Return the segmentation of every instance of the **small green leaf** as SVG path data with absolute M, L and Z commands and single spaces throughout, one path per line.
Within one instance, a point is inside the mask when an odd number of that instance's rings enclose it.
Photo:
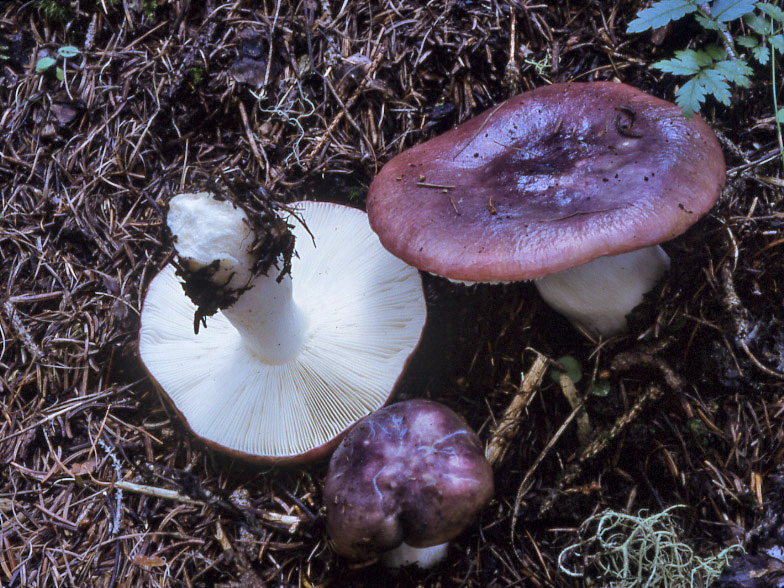
M 726 51 L 724 48 L 717 45 L 706 45 L 702 51 L 705 55 L 705 59 L 704 64 L 707 65 L 712 61 L 717 61 L 723 59 L 727 57 Z
M 55 58 L 49 57 L 43 57 L 39 58 L 36 64 L 36 69 L 35 67 L 37 73 L 42 73 L 52 67 L 56 62 Z
M 761 45 L 752 49 L 752 55 L 757 62 L 762 65 L 766 65 L 768 63 L 770 56 L 770 51 L 767 45 Z
M 776 114 L 776 121 L 779 123 L 784 123 L 784 108 L 780 108 Z
M 63 81 L 65 76 L 64 75 L 64 71 L 62 68 L 58 67 L 57 66 L 56 72 L 56 76 L 59 81 Z
M 700 83 L 695 77 L 687 82 L 680 88 L 676 92 L 676 102 L 681 108 L 685 116 L 689 118 L 699 111 L 704 100 L 706 92 L 705 88 Z
M 731 95 L 727 78 L 719 71 L 712 68 L 702 70 L 695 78 L 704 88 L 707 94 L 711 94 L 722 104 L 726 106 L 730 105 Z
M 766 2 L 759 2 L 756 7 L 762 12 L 776 21 L 784 26 L 784 12 L 782 9 L 775 5 L 770 4 Z
M 760 35 L 767 36 L 773 33 L 770 21 L 755 14 L 749 14 L 743 17 L 744 22 L 755 32 Z
M 768 41 L 775 50 L 780 53 L 784 53 L 784 35 L 780 34 L 768 37 Z
M 696 438 L 698 442 L 705 443 L 709 443 L 711 439 L 711 433 L 705 424 L 701 419 L 695 417 L 688 420 L 687 426 L 691 434 Z
M 750 48 L 759 46 L 760 42 L 759 38 L 749 35 L 742 35 L 735 38 L 737 44 L 743 47 Z
M 707 17 L 702 15 L 696 15 L 695 17 L 698 23 L 702 27 L 706 30 L 719 31 L 726 28 L 726 25 L 717 21 L 711 17 Z
M 653 64 L 652 67 L 659 70 L 676 75 L 693 75 L 699 72 L 702 66 L 700 62 L 697 58 L 697 52 L 693 50 L 683 50 L 681 51 L 676 51 L 674 58 L 660 61 Z
M 565 373 L 576 385 L 582 378 L 582 372 L 580 364 L 574 357 L 569 356 L 565 356 L 558 359 L 557 362 L 563 367 L 565 371 L 554 369 L 550 372 L 552 378 L 557 384 L 560 380 L 560 376 Z
M 720 22 L 726 22 L 737 19 L 747 14 L 752 13 L 756 5 L 756 0 L 715 0 L 711 5 L 711 16 Z
M 710 67 L 719 72 L 725 78 L 731 82 L 742 87 L 749 87 L 751 84 L 750 78 L 753 74 L 753 70 L 743 61 L 739 59 L 733 60 L 726 59 L 715 63 Z
M 695 0 L 661 0 L 651 5 L 650 7 L 638 13 L 637 17 L 628 24 L 627 33 L 638 33 L 650 29 L 654 29 L 664 26 L 672 21 L 678 20 L 686 15 L 697 11 L 699 3 Z
M 63 46 L 58 49 L 58 56 L 65 58 L 72 58 L 80 54 L 79 48 L 72 46 Z

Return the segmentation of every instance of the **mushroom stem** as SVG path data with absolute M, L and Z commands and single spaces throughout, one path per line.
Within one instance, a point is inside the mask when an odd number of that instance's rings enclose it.
M 413 564 L 422 569 L 426 569 L 435 565 L 444 559 L 447 553 L 449 543 L 446 542 L 423 548 L 417 548 L 404 542 L 396 548 L 384 553 L 383 557 L 383 561 L 386 566 L 392 568 L 397 568 Z
M 628 327 L 626 315 L 642 302 L 644 296 L 670 268 L 670 257 L 657 245 L 617 255 L 600 257 L 588 263 L 539 278 L 533 281 L 544 300 L 554 309 L 565 316 L 574 324 L 591 333 L 609 337 L 625 331 Z
M 304 343 L 307 323 L 306 318 L 293 299 L 292 280 L 288 273 L 279 281 L 271 268 L 269 275 L 259 275 L 250 282 L 249 289 L 242 293 L 232 305 L 221 311 L 240 334 L 245 345 L 260 359 L 269 364 L 283 364 L 296 357 L 301 350 Z
M 255 256 L 252 250 L 255 236 L 244 212 L 227 201 L 216 200 L 207 192 L 195 194 L 180 194 L 171 200 L 167 217 L 167 223 L 175 239 L 175 246 L 182 265 L 189 271 L 209 270 L 209 281 L 218 293 L 234 295 L 236 299 L 220 311 L 238 331 L 244 343 L 253 354 L 269 364 L 283 364 L 297 356 L 304 343 L 307 324 L 304 314 L 297 306 L 293 298 L 291 277 L 287 273 L 279 278 L 274 266 L 265 274 L 254 275 Z

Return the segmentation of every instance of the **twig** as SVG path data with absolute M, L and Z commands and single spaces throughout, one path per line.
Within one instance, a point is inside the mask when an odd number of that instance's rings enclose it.
M 480 126 L 477 130 L 460 150 L 453 156 L 453 160 L 457 158 L 465 150 L 482 131 L 485 127 L 490 121 L 495 114 L 504 104 L 503 103 L 498 105 L 489 113 Z
M 252 153 L 260 168 L 265 170 L 269 168 L 269 163 L 266 159 L 266 154 L 263 159 L 250 126 L 247 111 L 243 102 L 239 101 L 239 110 L 250 148 Z
M 494 466 L 503 460 L 513 439 L 517 437 L 521 424 L 521 416 L 534 396 L 546 371 L 548 360 L 544 355 L 536 352 L 536 357 L 527 374 L 523 374 L 520 387 L 498 422 L 492 435 L 486 446 L 485 455 L 490 464 Z
M 577 436 L 581 447 L 586 447 L 590 441 L 590 433 L 591 429 L 588 415 L 584 408 L 584 400 L 580 398 L 579 394 L 572 380 L 566 373 L 562 373 L 559 378 L 559 382 L 562 392 L 569 403 L 572 409 L 579 409 L 576 419 L 577 423 Z
M 208 502 L 201 500 L 192 498 L 176 490 L 168 489 L 121 480 L 116 482 L 106 482 L 106 484 L 119 489 L 138 494 L 141 494 L 167 500 L 171 500 L 185 504 L 197 506 L 208 506 Z M 270 523 L 279 524 L 287 526 L 290 533 L 295 532 L 298 527 L 304 520 L 298 516 L 282 514 L 254 508 L 253 510 L 254 514 L 258 514 L 263 520 Z
M 106 484 L 118 489 L 130 492 L 168 500 L 173 500 L 184 504 L 205 506 L 206 502 L 192 498 L 175 490 L 167 489 L 120 480 L 113 482 L 106 482 Z
M 311 152 L 310 162 L 308 164 L 307 169 L 312 169 L 315 163 L 318 159 L 320 153 L 327 140 L 331 137 L 333 131 L 356 101 L 370 81 L 371 77 L 382 62 L 384 58 L 384 51 L 380 50 L 369 67 L 363 79 L 346 102 L 344 107 L 337 114 Z M 380 39 L 385 31 L 383 26 L 378 38 Z
M 516 28 L 516 10 L 511 10 L 510 18 L 509 43 L 508 61 L 504 73 L 504 83 L 509 89 L 515 92 L 519 91 L 521 75 L 519 66 L 516 60 L 516 39 L 517 35 Z
M 3 305 L 3 307 L 14 330 L 15 330 L 23 345 L 34 358 L 38 360 L 44 359 L 45 356 L 43 352 L 19 317 L 14 306 L 10 301 L 6 300 Z
M 680 391 L 683 387 L 683 381 L 679 375 L 661 358 L 648 351 L 631 351 L 620 353 L 613 358 L 610 367 L 613 372 L 621 372 L 638 369 L 640 367 L 649 367 L 657 370 L 664 380 L 668 387 L 674 391 Z M 669 344 L 665 340 L 664 345 Z
M 549 441 L 537 458 L 532 466 L 527 471 L 520 485 L 515 500 L 511 526 L 513 536 L 523 496 L 528 492 L 528 483 L 533 474 L 541 463 L 561 437 L 571 423 L 577 416 L 582 408 L 582 403 L 574 409 L 564 421 Z
M 721 269 L 722 286 L 724 291 L 724 303 L 731 317 L 735 331 L 735 340 L 755 367 L 769 376 L 784 379 L 784 373 L 769 368 L 762 364 L 751 351 L 748 344 L 757 329 L 749 323 L 748 312 L 742 304 L 735 290 L 730 267 L 725 264 Z
M 585 448 L 577 459 L 561 476 L 555 488 L 543 503 L 539 510 L 540 517 L 550 510 L 564 487 L 570 484 L 579 477 L 585 462 L 597 456 L 628 427 L 631 423 L 635 421 L 647 405 L 661 397 L 664 393 L 659 386 L 652 384 L 637 400 L 629 411 L 617 419 L 609 431 L 596 437 L 592 443 Z M 577 414 L 574 410 L 572 414 Z

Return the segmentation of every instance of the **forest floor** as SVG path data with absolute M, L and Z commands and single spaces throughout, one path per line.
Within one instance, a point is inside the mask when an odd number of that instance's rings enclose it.
M 424 275 L 430 318 L 421 350 L 398 397 L 425 397 L 440 401 L 464 416 L 485 442 L 538 357 L 576 359 L 583 368 L 577 391 L 585 397 L 586 418 L 578 419 L 558 384 L 547 375 L 533 391 L 519 432 L 496 469 L 496 495 L 474 526 L 451 543 L 446 564 L 428 571 L 385 571 L 375 563 L 355 564 L 336 555 L 325 538 L 322 493 L 326 462 L 291 467 L 251 466 L 212 451 L 194 439 L 149 381 L 137 353 L 139 315 L 147 284 L 173 253 L 163 223 L 167 200 L 181 191 L 208 189 L 246 201 L 324 199 L 363 207 L 368 184 L 389 158 L 520 92 L 559 81 L 621 81 L 671 101 L 682 79 L 649 67 L 679 49 L 718 41 L 692 19 L 643 34 L 627 34 L 627 25 L 649 1 L 563 2 L 436 0 L 430 2 L 356 1 L 40 0 L 0 4 L 0 390 L 0 586 L 20 586 L 249 586 L 603 586 L 614 580 L 601 574 L 589 543 L 578 560 L 558 559 L 564 549 L 591 535 L 578 527 L 596 513 L 657 514 L 670 507 L 679 540 L 704 559 L 736 545 L 744 550 L 716 585 L 768 586 L 784 565 L 767 554 L 784 543 L 784 180 L 769 67 L 754 66 L 751 86 L 732 89 L 730 106 L 708 98 L 701 113 L 719 137 L 727 162 L 727 184 L 715 208 L 688 232 L 667 245 L 673 270 L 650 296 L 628 334 L 595 344 L 542 304 L 531 284 L 458 288 Z

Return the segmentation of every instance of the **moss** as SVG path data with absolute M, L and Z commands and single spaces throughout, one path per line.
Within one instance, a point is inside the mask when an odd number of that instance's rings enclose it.
M 68 11 L 66 6 L 58 0 L 36 0 L 38 10 L 47 20 L 54 22 L 60 22 L 65 21 L 68 14 Z

